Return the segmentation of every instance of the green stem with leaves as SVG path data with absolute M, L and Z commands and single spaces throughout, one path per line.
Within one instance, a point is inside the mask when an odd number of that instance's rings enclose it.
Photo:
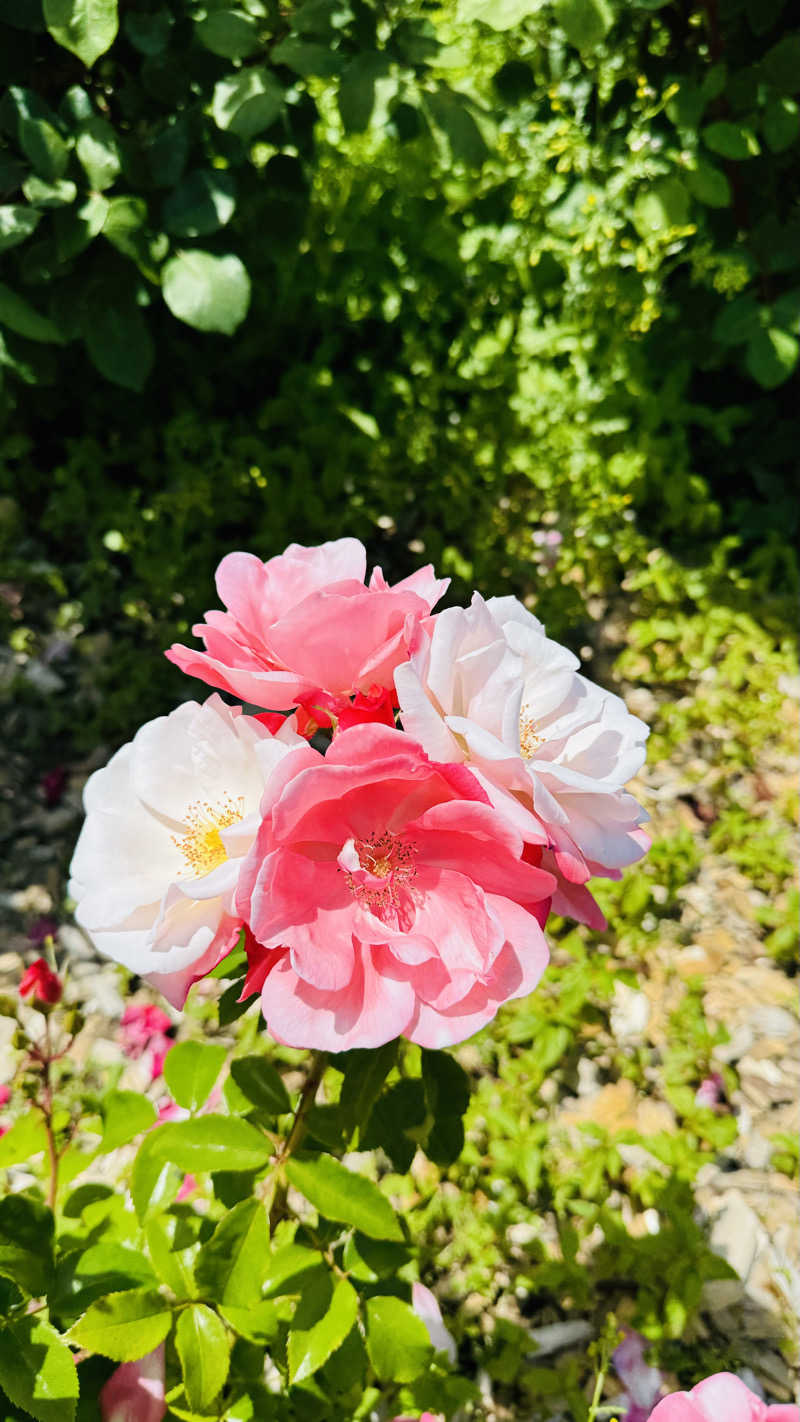
M 272 1232 L 286 1213 L 286 1203 L 287 1187 L 282 1168 L 301 1143 L 307 1127 L 307 1117 L 314 1104 L 318 1090 L 327 1066 L 327 1053 L 314 1051 L 308 1074 L 302 1088 L 289 1132 L 276 1157 L 272 1174 L 278 1177 L 270 1210 L 270 1231 Z

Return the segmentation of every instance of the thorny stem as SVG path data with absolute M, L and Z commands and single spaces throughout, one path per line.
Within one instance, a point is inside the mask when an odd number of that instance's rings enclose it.
M 305 1133 L 307 1117 L 314 1104 L 318 1089 L 327 1066 L 327 1053 L 314 1051 L 310 1068 L 302 1089 L 288 1136 L 278 1152 L 273 1167 L 273 1175 L 278 1172 L 299 1146 Z M 286 1200 L 287 1188 L 285 1179 L 279 1179 L 270 1211 L 270 1233 L 274 1231 L 275 1227 L 286 1214 Z
M 38 1103 L 44 1117 L 50 1173 L 47 1198 L 49 1207 L 54 1210 L 57 1196 L 58 1182 L 59 1158 L 52 1126 L 52 1110 L 53 1106 L 52 1087 L 50 1079 L 50 1066 L 53 1059 L 49 1017 L 45 1016 L 45 1053 L 41 1055 L 42 1079 L 43 1086 L 42 1098 Z

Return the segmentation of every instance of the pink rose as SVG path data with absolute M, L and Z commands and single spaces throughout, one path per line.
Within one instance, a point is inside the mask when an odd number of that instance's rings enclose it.
M 721 1372 L 703 1380 L 689 1392 L 673 1393 L 659 1402 L 650 1416 L 650 1422 L 800 1422 L 800 1408 L 794 1405 L 777 1404 L 769 1405 L 756 1396 L 740 1379 L 731 1373 Z
M 308 746 L 295 749 L 275 771 L 261 801 L 262 824 L 240 874 L 235 910 L 247 920 L 258 943 L 251 962 L 250 985 L 261 987 L 263 1012 L 272 1035 L 283 1044 L 334 1051 L 379 1045 L 401 1034 L 429 1048 L 462 1041 L 490 1021 L 503 1001 L 531 992 L 547 964 L 548 952 L 541 929 L 554 883 L 552 876 L 522 861 L 523 839 L 493 807 L 472 774 L 462 766 L 434 764 L 408 735 L 381 725 L 360 725 L 338 735 L 323 760 Z
M 165 1390 L 165 1351 L 162 1343 L 153 1351 L 137 1361 L 124 1363 L 118 1367 L 104 1385 L 99 1394 L 101 1422 L 161 1422 L 166 1413 Z
M 151 1043 L 152 1039 L 166 1034 L 172 1026 L 172 1021 L 164 1009 L 149 1003 L 131 1003 L 126 1007 L 120 1022 L 120 1039 L 123 1053 L 130 1058 L 135 1059 L 141 1056 Z
M 582 677 L 573 653 L 547 637 L 541 623 L 514 597 L 484 599 L 475 593 L 470 608 L 447 608 L 420 631 L 408 662 L 397 668 L 395 677 L 403 726 L 436 760 L 466 762 L 487 791 L 491 802 L 515 824 L 529 844 L 542 846 L 542 865 L 558 878 L 552 909 L 602 929 L 605 921 L 585 883 L 593 874 L 618 879 L 622 868 L 639 859 L 650 843 L 641 826 L 647 815 L 623 786 L 643 765 L 648 727 L 629 713 L 619 698 Z
M 366 553 L 358 539 L 343 538 L 310 548 L 295 544 L 266 562 L 242 551 L 225 556 L 216 573 L 217 590 L 228 611 L 210 611 L 192 630 L 205 643 L 205 653 L 175 644 L 165 655 L 181 669 L 252 704 L 274 710 L 300 705 L 321 724 L 328 724 L 325 712 L 339 713 L 354 693 L 393 688 L 393 669 L 406 659 L 413 631 L 445 591 L 449 580 L 437 580 L 428 566 L 390 588 L 377 567 L 365 587 Z
M 660 1371 L 646 1362 L 645 1355 L 648 1345 L 647 1341 L 640 1333 L 626 1328 L 623 1340 L 612 1353 L 612 1360 L 616 1373 L 626 1390 L 628 1406 L 623 1422 L 648 1422 L 650 1410 L 658 1397 L 662 1384 L 662 1377 Z

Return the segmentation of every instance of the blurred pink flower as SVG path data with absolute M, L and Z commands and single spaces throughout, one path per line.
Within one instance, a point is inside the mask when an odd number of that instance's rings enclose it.
M 23 974 L 18 989 L 20 997 L 25 997 L 32 993 L 34 999 L 49 1005 L 57 1004 L 61 999 L 63 987 L 60 979 L 52 970 L 46 960 L 40 957 L 30 964 Z
M 455 1341 L 443 1321 L 438 1302 L 432 1292 L 421 1283 L 415 1282 L 412 1286 L 412 1306 L 415 1313 L 425 1325 L 434 1349 L 438 1352 L 445 1352 L 451 1365 L 455 1364 L 457 1357 L 457 1347 Z
M 197 1181 L 194 1175 L 189 1173 L 184 1176 L 176 1197 L 177 1202 L 181 1202 L 190 1196 L 197 1188 Z
M 137 1361 L 124 1363 L 117 1368 L 99 1392 L 101 1422 L 161 1422 L 166 1413 L 165 1390 L 165 1349 L 162 1343 L 156 1349 Z
M 627 1329 L 623 1340 L 614 1351 L 612 1355 L 613 1366 L 626 1391 L 629 1407 L 622 1422 L 648 1422 L 650 1411 L 658 1398 L 663 1380 L 659 1370 L 645 1362 L 645 1351 L 649 1345 L 644 1337 L 632 1329 Z
M 155 1037 L 162 1036 L 172 1028 L 172 1021 L 166 1012 L 158 1006 L 147 1003 L 133 1003 L 126 1007 L 120 1022 L 120 1034 L 122 1050 L 126 1056 L 135 1059 L 142 1055 Z
M 49 916 L 40 916 L 33 921 L 28 930 L 27 937 L 33 946 L 39 948 L 44 944 L 47 938 L 53 938 L 58 930 L 58 921 Z
M 11 1094 L 10 1088 L 5 1084 L 0 1084 L 0 1107 L 1 1107 L 7 1104 L 10 1098 Z
M 448 585 L 448 580 L 437 580 L 430 565 L 390 588 L 378 567 L 373 572 L 369 585 L 365 587 L 366 551 L 358 539 L 345 538 L 310 547 L 291 543 L 284 553 L 265 562 L 245 552 L 230 553 L 220 563 L 216 576 L 217 590 L 228 611 L 210 611 L 192 630 L 206 644 L 203 652 L 175 644 L 165 655 L 183 670 L 254 705 L 276 710 L 301 705 L 313 715 L 315 703 L 339 714 L 345 699 L 355 692 L 370 693 L 373 687 L 392 690 L 394 668 L 406 658 L 414 627 L 427 616 Z
M 702 1081 L 695 1095 L 695 1102 L 697 1106 L 713 1109 L 717 1108 L 724 1099 L 725 1091 L 723 1077 L 719 1072 L 713 1072 Z
M 465 766 L 433 764 L 409 735 L 382 725 L 360 725 L 338 735 L 323 759 L 308 746 L 296 749 L 276 770 L 262 801 L 262 823 L 240 875 L 235 911 L 247 920 L 258 943 L 251 958 L 248 990 L 260 988 L 263 1013 L 273 1037 L 288 1045 L 334 1051 L 378 1045 L 402 1034 L 424 1046 L 439 1047 L 465 1039 L 493 1018 L 502 1002 L 532 991 L 549 959 L 542 929 L 553 877 L 522 861 L 523 840 L 512 825 L 488 804 L 488 798 Z
M 660 1400 L 650 1417 L 650 1422 L 800 1422 L 800 1408 L 794 1405 L 778 1404 L 769 1405 L 759 1398 L 737 1377 L 730 1373 L 722 1372 L 704 1379 L 689 1392 L 674 1393 Z
M 63 766 L 57 766 L 43 774 L 39 783 L 47 808 L 53 808 L 59 804 L 62 798 L 67 778 L 67 772 Z

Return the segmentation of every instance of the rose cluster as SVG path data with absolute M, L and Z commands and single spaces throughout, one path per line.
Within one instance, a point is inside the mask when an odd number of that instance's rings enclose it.
M 215 580 L 225 611 L 210 611 L 194 630 L 205 650 L 173 646 L 166 655 L 183 670 L 246 704 L 230 705 L 217 694 L 149 722 L 86 783 L 86 820 L 73 858 L 70 887 L 78 920 L 100 951 L 152 982 L 173 1005 L 181 1006 L 191 985 L 214 968 L 244 933 L 249 966 L 243 993 L 258 992 L 270 1034 L 287 1045 L 335 1051 L 378 1045 L 401 1034 L 428 1048 L 457 1043 L 489 1022 L 503 1002 L 531 991 L 549 959 L 543 929 L 550 908 L 601 928 L 604 920 L 586 884 L 593 875 L 616 877 L 647 850 L 643 810 L 623 786 L 642 765 L 647 728 L 614 696 L 580 676 L 577 661 L 515 597 L 473 598 L 469 607 L 432 612 L 448 585 L 428 567 L 391 586 L 377 567 L 366 584 L 366 550 L 346 537 L 314 548 L 295 545 L 265 563 L 244 552 L 224 557 Z

